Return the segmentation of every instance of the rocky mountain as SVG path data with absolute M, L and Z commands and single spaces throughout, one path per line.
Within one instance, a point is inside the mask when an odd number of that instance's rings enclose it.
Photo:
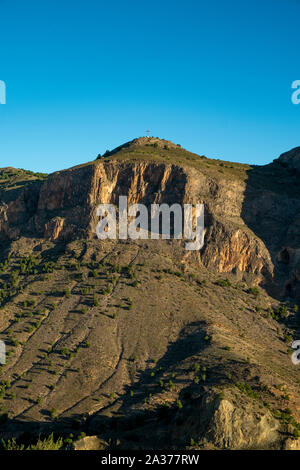
M 155 138 L 139 138 L 80 166 L 46 175 L 8 168 L 0 169 L 0 338 L 7 346 L 7 364 L 1 367 L 1 398 L 0 433 L 3 438 L 33 439 L 36 435 L 55 433 L 63 437 L 66 446 L 81 433 L 96 435 L 109 446 L 124 448 L 231 448 L 298 448 L 300 368 L 291 362 L 291 341 L 300 338 L 298 311 L 300 294 L 300 148 L 286 153 L 269 165 L 260 167 L 215 160 L 191 153 L 168 141 Z M 183 240 L 99 240 L 96 235 L 96 208 L 99 203 L 117 204 L 120 195 L 126 195 L 129 203 L 205 204 L 205 242 L 201 251 L 185 251 Z

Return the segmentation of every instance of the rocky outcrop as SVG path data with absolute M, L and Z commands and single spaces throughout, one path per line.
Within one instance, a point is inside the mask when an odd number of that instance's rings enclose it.
M 279 423 L 273 418 L 269 412 L 266 413 L 253 410 L 253 403 L 248 403 L 248 406 L 242 407 L 232 400 L 228 399 L 224 399 L 212 402 L 212 413 L 205 439 L 220 448 L 229 448 L 234 449 L 253 448 L 257 449 L 267 447 L 269 448 L 278 441 L 279 437 L 278 431 L 279 427 Z M 210 404 L 207 403 L 208 409 Z
M 257 449 L 272 448 L 272 446 L 279 446 L 281 441 L 280 424 L 271 414 L 268 410 L 262 410 L 252 400 L 236 391 L 228 388 L 225 393 L 221 397 L 215 393 L 211 392 L 203 396 L 203 398 L 194 404 L 193 413 L 188 413 L 184 420 L 184 426 L 174 426 L 172 434 L 172 439 L 177 440 L 190 436 L 199 448 L 236 449 Z
M 82 450 L 104 450 L 108 447 L 108 443 L 101 439 L 97 436 L 87 436 L 83 438 L 78 440 L 73 443 L 73 450 L 81 451 Z
M 283 448 L 283 450 L 295 450 L 299 451 L 300 449 L 300 440 L 299 438 L 297 439 L 288 438 L 285 442 Z
M 23 187 L 0 193 L 0 242 L 7 240 L 14 240 L 25 234 L 31 234 L 35 231 L 32 230 L 32 219 L 37 209 L 37 205 L 42 182 L 37 181 L 35 184 L 29 184 Z

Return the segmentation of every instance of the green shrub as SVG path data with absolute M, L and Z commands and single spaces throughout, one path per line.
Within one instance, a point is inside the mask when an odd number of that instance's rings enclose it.
M 55 408 L 53 408 L 50 412 L 50 414 L 52 418 L 56 418 L 58 415 L 58 410 Z
M 70 294 L 71 296 L 70 291 L 67 287 L 64 291 L 64 293 L 65 297 L 70 298 Z
M 287 307 L 284 305 L 282 305 L 274 310 L 274 312 L 275 316 L 280 317 L 282 319 L 283 319 L 287 317 L 289 312 L 288 311 Z
M 232 285 L 229 279 L 225 278 L 227 279 L 222 279 L 217 281 L 216 284 L 219 286 L 226 287 L 230 287 Z
M 93 296 L 93 306 L 97 307 L 99 304 L 99 302 L 95 293 Z
M 256 299 L 259 295 L 259 289 L 256 287 L 253 287 L 249 288 L 248 292 L 254 296 Z

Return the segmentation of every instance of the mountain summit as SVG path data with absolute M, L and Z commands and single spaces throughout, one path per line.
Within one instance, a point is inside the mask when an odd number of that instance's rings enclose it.
M 300 147 L 297 147 L 287 152 L 282 154 L 277 161 L 282 165 L 296 171 L 300 172 Z

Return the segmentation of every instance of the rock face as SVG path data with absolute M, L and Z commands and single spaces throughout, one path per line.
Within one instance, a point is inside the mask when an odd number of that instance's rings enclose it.
M 76 450 L 104 450 L 108 447 L 108 443 L 101 439 L 96 436 L 87 436 L 83 438 L 74 442 L 73 445 L 73 449 Z
M 262 449 L 280 445 L 282 438 L 279 431 L 279 422 L 273 418 L 269 411 L 263 411 L 249 399 L 232 389 L 227 389 L 225 396 L 221 397 L 211 392 L 203 396 L 201 400 L 193 404 L 193 413 L 188 412 L 185 421 L 184 428 L 177 428 L 176 425 L 173 429 L 172 439 L 179 440 L 185 435 L 194 436 L 194 440 L 198 447 L 225 449 Z
M 300 439 L 294 439 L 288 438 L 290 439 L 287 439 L 283 447 L 284 450 L 295 450 L 299 451 L 300 449 Z
M 241 397 L 232 397 L 219 400 L 215 399 L 212 403 L 208 398 L 203 404 L 206 411 L 211 409 L 211 416 L 209 421 L 205 439 L 220 448 L 224 449 L 228 448 L 233 449 L 254 448 L 256 449 L 269 448 L 279 440 L 280 436 L 278 432 L 279 424 L 272 416 L 269 412 L 262 412 L 257 409 L 253 410 L 253 403 L 249 402 L 245 403 Z M 240 402 L 244 402 L 242 407 Z
M 95 210 L 98 203 L 111 203 L 117 205 L 119 196 L 124 195 L 128 196 L 128 204 L 142 203 L 148 206 L 152 203 L 183 204 L 205 202 L 206 208 L 207 242 L 201 256 L 203 264 L 220 272 L 230 272 L 234 269 L 259 274 L 264 266 L 271 273 L 272 267 L 268 254 L 262 242 L 247 231 L 241 216 L 244 185 L 234 182 L 229 189 L 227 181 L 216 182 L 191 168 L 174 165 L 143 162 L 134 163 L 101 162 L 51 174 L 31 198 L 29 209 L 26 189 L 18 195 L 17 199 L 2 203 L 0 215 L 0 236 L 2 240 L 7 239 L 13 240 L 26 233 L 51 240 L 69 240 L 79 236 L 94 237 L 97 220 Z
M 32 218 L 36 212 L 41 183 L 37 182 L 35 185 L 25 186 L 19 188 L 15 190 L 6 192 L 5 194 L 1 194 L 0 211 L 0 241 L 11 240 L 19 238 L 21 234 L 30 232 L 30 226 L 32 223 Z

